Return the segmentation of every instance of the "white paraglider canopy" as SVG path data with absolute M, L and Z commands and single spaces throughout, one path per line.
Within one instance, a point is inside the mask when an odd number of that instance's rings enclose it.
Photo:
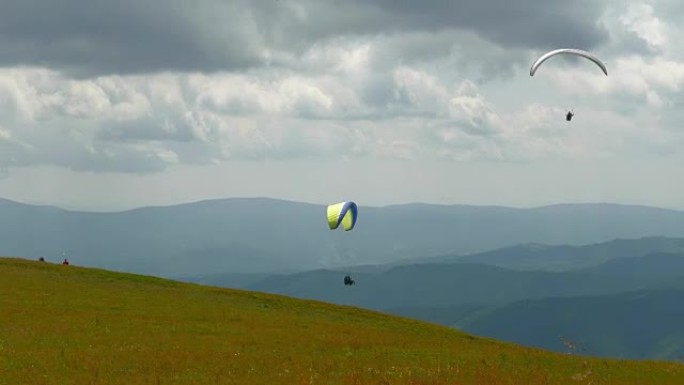
M 541 65 L 543 63 L 550 58 L 557 55 L 564 54 L 574 55 L 578 56 L 583 57 L 595 63 L 603 72 L 607 77 L 607 69 L 604 63 L 594 55 L 591 53 L 583 50 L 577 49 L 571 49 L 567 48 L 565 49 L 559 49 L 548 52 L 544 54 L 535 61 L 532 65 L 530 69 L 530 76 L 534 76 L 534 75 L 537 70 Z

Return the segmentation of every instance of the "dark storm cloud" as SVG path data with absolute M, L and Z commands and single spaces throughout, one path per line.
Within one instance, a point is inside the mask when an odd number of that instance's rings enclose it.
M 270 37 L 289 36 L 308 43 L 318 39 L 353 34 L 395 33 L 413 31 L 439 31 L 450 28 L 472 31 L 501 45 L 519 48 L 551 48 L 561 46 L 575 46 L 591 48 L 605 41 L 609 35 L 596 23 L 605 8 L 600 2 L 589 0 L 568 1 L 564 0 L 521 0 L 517 1 L 501 0 L 426 0 L 422 1 L 408 0 L 351 0 L 343 2 L 320 0 L 297 1 L 301 6 L 301 17 L 291 17 L 298 13 L 290 10 L 289 14 L 283 13 L 274 21 L 259 23 L 263 31 Z
M 609 35 L 595 23 L 604 10 L 600 2 L 593 0 L 568 1 L 564 0 L 519 0 L 515 1 L 501 0 L 432 0 L 419 2 L 410 0 L 373 0 L 375 4 L 391 15 L 395 25 L 430 29 L 453 28 L 470 30 L 501 45 L 506 46 L 541 49 L 565 46 L 575 46 L 591 48 L 605 41 Z
M 504 47 L 545 49 L 562 46 L 571 46 L 589 49 L 605 41 L 608 35 L 595 23 L 603 10 L 600 2 L 585 0 L 572 1 L 562 0 L 477 0 L 352 0 L 341 2 L 329 0 L 304 0 L 298 1 L 276 0 L 255 1 L 241 0 L 228 1 L 216 0 L 120 0 L 114 1 L 92 0 L 0 0 L 0 66 L 37 65 L 59 69 L 75 76 L 88 76 L 113 73 L 148 73 L 168 70 L 191 71 L 241 70 L 265 64 L 269 60 L 278 65 L 278 54 L 301 54 L 318 41 L 341 36 L 357 36 L 421 31 L 436 32 L 448 29 L 467 30 Z M 275 55 L 270 60 L 267 53 Z
M 73 74 L 92 75 L 107 73 L 140 73 L 164 70 L 215 70 L 247 67 L 258 63 L 257 47 L 250 42 L 254 36 L 249 27 L 249 19 L 239 16 L 245 9 L 238 3 L 224 4 L 211 0 L 191 1 L 177 0 L 106 0 L 2 0 L 0 4 L 0 65 L 37 65 L 60 69 Z

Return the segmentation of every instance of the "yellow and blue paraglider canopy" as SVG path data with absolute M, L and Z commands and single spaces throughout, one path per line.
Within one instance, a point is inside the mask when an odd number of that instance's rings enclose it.
M 329 228 L 334 231 L 341 223 L 344 231 L 349 231 L 354 228 L 357 218 L 358 211 L 356 203 L 352 201 L 347 201 L 339 203 L 333 204 L 327 207 L 327 216 Z

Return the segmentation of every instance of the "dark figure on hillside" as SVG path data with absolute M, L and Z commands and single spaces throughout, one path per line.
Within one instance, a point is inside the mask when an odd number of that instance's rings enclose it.
M 344 277 L 344 284 L 348 286 L 350 285 L 354 285 L 355 283 L 355 281 L 348 275 Z
M 64 265 L 69 265 L 69 261 L 65 258 L 63 262 L 61 263 Z
M 566 121 L 571 121 L 574 115 L 575 114 L 571 111 L 567 111 L 569 112 L 566 115 Z
M 45 261 L 44 257 L 40 257 L 39 260 L 41 262 L 45 262 Z

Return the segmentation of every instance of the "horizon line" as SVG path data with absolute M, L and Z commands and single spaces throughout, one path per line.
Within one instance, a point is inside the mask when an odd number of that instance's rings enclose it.
M 225 201 L 252 200 L 261 200 L 283 202 L 316 206 L 326 206 L 327 203 L 263 196 L 238 196 L 202 199 L 166 204 L 153 204 L 136 206 L 120 209 L 94 209 L 76 208 L 54 203 L 43 203 L 17 200 L 0 196 L 0 201 L 10 202 L 16 204 L 35 207 L 52 208 L 71 212 L 111 214 L 129 212 L 138 210 L 158 208 L 158 209 Z M 377 204 L 359 205 L 369 208 L 386 208 L 412 206 L 461 207 L 489 209 L 532 210 L 566 206 L 611 206 L 636 207 L 660 210 L 683 212 L 683 209 L 636 203 L 626 203 L 602 201 L 593 201 L 575 202 L 569 201 L 526 206 L 491 204 L 444 203 L 421 201 L 409 201 L 400 203 Z M 354 199 L 340 199 L 336 201 L 352 200 Z

